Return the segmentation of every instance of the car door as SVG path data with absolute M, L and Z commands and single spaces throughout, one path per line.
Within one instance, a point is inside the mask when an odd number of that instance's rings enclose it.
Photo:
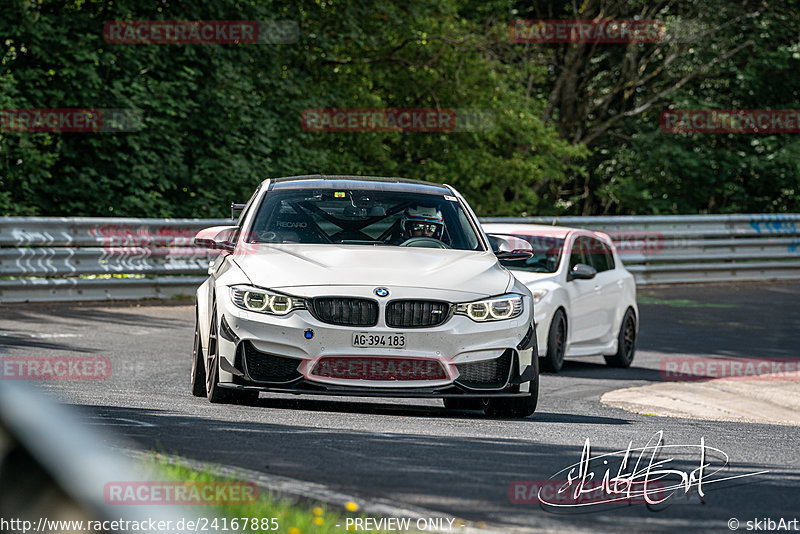
M 595 279 L 585 280 L 577 279 L 567 280 L 566 285 L 570 300 L 570 309 L 568 319 L 568 336 L 572 353 L 579 352 L 581 346 L 593 343 L 599 337 L 602 327 L 601 323 L 603 313 Z M 592 266 L 590 237 L 579 234 L 573 238 L 570 250 L 568 275 L 576 264 L 584 264 Z
M 589 243 L 589 249 L 592 265 L 597 271 L 594 288 L 596 304 L 597 323 L 593 327 L 593 340 L 603 344 L 612 340 L 616 336 L 615 325 L 616 311 L 622 297 L 622 281 L 619 271 L 615 267 L 613 255 L 610 248 L 602 240 L 595 238 L 587 238 Z

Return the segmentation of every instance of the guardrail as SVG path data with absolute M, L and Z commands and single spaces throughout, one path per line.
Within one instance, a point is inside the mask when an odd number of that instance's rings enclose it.
M 125 218 L 40 218 L 0 217 L 0 302 L 161 298 L 193 294 L 216 253 L 193 246 L 193 237 L 198 230 L 211 226 L 231 224 L 230 219 L 147 219 Z
M 193 235 L 202 228 L 231 223 L 229 219 L 46 218 L 0 217 L 0 302 L 161 298 L 192 294 L 204 278 L 208 265 L 217 253 L 193 247 Z M 756 215 L 486 218 L 483 222 L 572 226 L 609 233 L 615 241 L 627 268 L 635 274 L 638 284 L 708 282 L 800 278 L 800 214 L 754 214 Z
M 608 233 L 614 241 L 628 270 L 634 274 L 638 284 L 656 284 L 788 279 L 800 279 L 800 214 L 738 214 L 734 215 L 557 217 L 525 218 L 485 218 L 481 222 L 570 226 Z

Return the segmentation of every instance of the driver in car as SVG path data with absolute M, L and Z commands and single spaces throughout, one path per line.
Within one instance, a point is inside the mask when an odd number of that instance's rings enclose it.
M 406 208 L 401 218 L 401 242 L 417 237 L 425 237 L 438 240 L 442 240 L 444 225 L 443 218 L 441 212 L 435 207 L 417 206 Z

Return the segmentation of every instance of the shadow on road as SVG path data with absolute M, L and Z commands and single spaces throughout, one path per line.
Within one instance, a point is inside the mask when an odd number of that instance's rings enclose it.
M 305 401 L 295 404 L 270 400 L 256 407 L 226 406 L 228 419 L 211 418 L 207 412 L 197 416 L 177 415 L 159 410 L 105 406 L 80 408 L 87 414 L 99 414 L 110 421 L 129 421 L 123 433 L 140 448 L 258 471 L 265 474 L 324 484 L 335 490 L 364 500 L 378 496 L 413 506 L 442 511 L 467 520 L 497 522 L 533 527 L 538 520 L 555 517 L 537 502 L 513 503 L 509 492 L 514 481 L 545 481 L 580 461 L 584 443 L 567 444 L 552 442 L 543 431 L 541 439 L 517 438 L 512 426 L 508 437 L 476 437 L 393 432 L 374 432 L 244 420 L 255 410 L 271 407 L 335 411 L 346 408 L 356 419 L 366 413 L 419 416 L 417 408 L 390 409 L 384 405 Z M 687 500 L 682 491 L 676 491 L 671 502 L 657 512 L 641 504 L 610 509 L 557 510 L 571 528 L 634 527 L 643 520 L 724 521 L 748 509 L 745 503 L 759 502 L 759 516 L 778 517 L 794 507 L 800 475 L 785 471 L 769 480 L 768 474 L 749 480 L 739 479 L 716 484 L 706 481 L 706 507 L 695 496 Z M 670 458 L 668 468 L 691 472 L 700 460 L 689 453 Z M 764 470 L 762 465 L 738 463 L 727 467 L 715 478 Z M 525 423 L 562 422 L 582 422 L 578 417 L 565 421 L 560 413 L 532 417 Z M 642 429 L 633 436 L 634 447 L 643 446 L 651 435 Z M 592 444 L 592 457 L 616 451 L 599 444 Z M 600 478 L 606 467 L 597 459 L 592 467 Z M 449 416 L 448 421 L 480 419 L 476 417 Z M 699 442 L 700 432 L 686 443 Z
M 755 357 L 800 357 L 800 314 L 796 313 L 800 289 L 799 282 L 769 282 L 763 283 L 712 285 L 689 285 L 651 288 L 639 287 L 641 324 L 638 349 L 681 354 L 699 354 Z

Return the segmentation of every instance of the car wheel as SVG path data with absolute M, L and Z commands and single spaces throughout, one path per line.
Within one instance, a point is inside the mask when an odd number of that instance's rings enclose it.
M 494 417 L 507 417 L 522 418 L 530 416 L 535 412 L 538 400 L 539 384 L 539 367 L 537 358 L 532 358 L 532 365 L 535 366 L 534 373 L 534 377 L 530 382 L 529 395 L 524 397 L 508 398 L 489 398 L 484 401 L 485 411 L 486 415 Z
M 628 308 L 622 321 L 618 338 L 618 352 L 614 355 L 608 356 L 604 356 L 606 363 L 612 367 L 626 368 L 630 366 L 635 356 L 636 342 L 636 320 L 632 310 Z
M 206 381 L 205 364 L 200 341 L 199 320 L 196 312 L 196 323 L 194 337 L 191 374 L 191 390 L 193 395 L 197 397 L 206 397 Z
M 555 373 L 562 370 L 566 348 L 567 332 L 567 326 L 566 315 L 562 309 L 558 309 L 554 315 L 549 329 L 548 338 L 547 352 L 545 357 L 540 358 L 541 367 L 543 371 L 551 372 Z
M 444 408 L 451 410 L 483 410 L 483 404 L 481 398 L 443 398 Z
M 209 401 L 213 403 L 236 403 L 245 404 L 254 403 L 258 398 L 258 391 L 240 391 L 222 388 L 218 383 L 219 361 L 220 359 L 218 341 L 216 304 L 214 304 L 209 332 L 208 350 L 206 378 L 206 395 Z

